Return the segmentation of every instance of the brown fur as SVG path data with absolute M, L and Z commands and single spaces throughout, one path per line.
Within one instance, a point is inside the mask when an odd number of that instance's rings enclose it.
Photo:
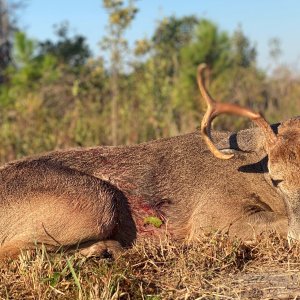
M 270 174 L 267 169 L 267 154 L 264 148 L 264 139 L 260 129 L 256 128 L 241 131 L 236 134 L 216 132 L 213 136 L 218 148 L 235 152 L 235 157 L 229 161 L 219 160 L 210 153 L 198 132 L 131 146 L 82 148 L 57 151 L 26 158 L 9 163 L 0 168 L 0 258 L 16 255 L 20 249 L 30 249 L 43 244 L 52 251 L 61 247 L 72 248 L 81 248 L 82 253 L 89 256 L 111 250 L 107 245 L 119 252 L 119 245 L 130 246 L 135 240 L 144 236 L 156 236 L 167 234 L 176 239 L 196 239 L 204 232 L 210 230 L 219 230 L 244 239 L 252 239 L 255 235 L 267 230 L 278 230 L 283 236 L 287 234 L 288 219 L 287 212 L 296 210 L 300 220 L 300 210 L 298 204 L 290 208 L 278 187 L 274 187 L 271 180 L 276 172 L 279 176 L 287 176 L 287 185 L 300 189 L 299 175 L 300 165 L 299 150 L 300 130 L 297 119 L 281 125 L 279 142 L 272 151 L 269 162 Z M 145 217 L 154 216 L 164 221 L 159 228 L 145 222 Z
M 270 176 L 283 197 L 286 207 L 289 220 L 289 238 L 300 240 L 300 117 L 298 118 L 294 118 L 285 122 L 279 127 L 278 138 L 276 143 L 269 151 L 269 170 Z

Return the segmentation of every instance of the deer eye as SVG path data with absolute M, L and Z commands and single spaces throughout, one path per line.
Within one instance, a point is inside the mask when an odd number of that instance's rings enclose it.
M 277 187 L 283 180 L 281 180 L 277 179 L 277 180 L 275 179 L 271 179 L 273 186 Z

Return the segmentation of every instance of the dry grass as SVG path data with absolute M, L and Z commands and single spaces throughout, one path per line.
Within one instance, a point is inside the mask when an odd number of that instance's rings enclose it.
M 275 236 L 261 237 L 255 244 L 247 245 L 237 240 L 229 240 L 227 236 L 212 234 L 204 237 L 199 241 L 189 245 L 176 242 L 162 241 L 156 245 L 150 241 L 145 241 L 129 250 L 121 257 L 115 261 L 108 259 L 86 259 L 77 255 L 57 254 L 49 254 L 42 250 L 32 253 L 28 252 L 22 255 L 18 260 L 5 262 L 1 268 L 0 275 L 0 299 L 145 299 L 149 300 L 170 299 L 296 299 L 300 292 L 299 277 L 300 263 L 299 253 L 300 247 L 297 243 L 289 248 L 286 241 Z

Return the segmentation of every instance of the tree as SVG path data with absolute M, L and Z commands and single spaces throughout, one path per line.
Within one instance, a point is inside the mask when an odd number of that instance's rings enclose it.
M 27 35 L 23 32 L 20 31 L 15 33 L 14 40 L 14 50 L 12 54 L 14 62 L 14 65 L 12 65 L 7 69 L 7 73 L 9 77 L 12 84 L 15 85 L 15 88 L 23 88 L 26 90 L 30 90 L 35 86 L 39 84 L 38 80 L 45 77 L 51 73 L 56 73 L 57 60 L 53 56 L 49 54 L 42 56 L 38 54 L 37 47 L 38 43 L 34 40 L 27 37 Z
M 8 13 L 7 5 L 5 0 L 0 0 L 0 67 L 2 70 L 6 68 L 10 61 L 10 56 L 11 58 L 10 51 L 11 53 L 10 33 L 10 29 Z
M 278 60 L 282 53 L 281 45 L 281 41 L 278 38 L 274 37 L 275 38 L 271 38 L 268 43 L 269 49 L 269 55 L 272 60 L 276 63 L 278 63 Z
M 90 56 L 91 54 L 90 50 L 86 42 L 84 37 L 80 35 L 76 35 L 72 37 L 69 36 L 69 27 L 68 23 L 63 23 L 56 26 L 55 34 L 59 39 L 55 42 L 48 40 L 39 43 L 39 51 L 40 55 L 45 55 L 50 54 L 57 58 L 58 62 L 68 65 L 72 68 L 76 68 L 83 65 Z
M 10 1 L 8 5 L 7 0 L 0 0 L 0 83 L 7 79 L 5 77 L 5 70 L 11 62 L 12 53 L 13 49 L 13 36 L 17 29 L 16 22 L 17 24 L 17 19 L 15 13 L 18 9 L 22 7 L 22 1 Z
M 191 41 L 187 46 L 183 48 L 181 53 L 183 66 L 185 67 L 184 70 L 190 78 L 195 78 L 195 67 L 199 64 L 205 62 L 208 66 L 211 71 L 214 70 L 215 73 L 218 73 L 225 69 L 230 63 L 230 39 L 227 33 L 223 31 L 220 31 L 216 24 L 206 19 L 201 19 L 195 31 L 193 39 Z
M 12 26 L 10 22 L 8 6 L 5 0 L 0 0 L 0 82 L 1 84 L 4 80 L 4 71 L 7 67 L 11 61 L 11 57 L 12 45 L 11 41 L 12 33 Z
M 158 25 L 156 29 L 152 38 L 153 46 L 155 52 L 155 56 L 168 61 L 169 70 L 168 71 L 170 76 L 175 73 L 177 76 L 179 65 L 179 61 L 180 51 L 185 45 L 189 43 L 192 38 L 195 26 L 198 22 L 197 18 L 193 16 L 188 16 L 180 18 L 175 17 L 174 15 L 169 18 L 164 18 Z
M 230 57 L 231 47 L 230 38 L 227 32 L 221 31 L 216 24 L 209 20 L 205 19 L 200 19 L 194 31 L 193 36 L 189 43 L 181 49 L 180 57 L 181 61 L 180 79 L 177 87 L 178 91 L 178 98 L 181 102 L 184 99 L 182 114 L 186 114 L 189 110 L 194 112 L 193 117 L 198 119 L 199 115 L 196 111 L 200 111 L 199 106 L 199 94 L 195 76 L 198 64 L 205 62 L 208 66 L 207 85 L 220 75 L 226 69 L 230 66 L 231 62 Z
M 245 68 L 250 67 L 256 60 L 256 50 L 255 46 L 251 45 L 250 41 L 249 40 L 245 35 L 242 30 L 241 27 L 237 27 L 239 28 L 234 32 L 232 39 L 232 57 L 233 63 L 235 66 L 239 66 Z
M 107 10 L 109 17 L 109 22 L 107 28 L 107 33 L 102 42 L 103 49 L 108 51 L 110 55 L 110 73 L 112 106 L 111 113 L 111 121 L 112 145 L 118 145 L 118 117 L 119 119 L 118 109 L 120 94 L 120 72 L 122 71 L 124 50 L 127 50 L 127 42 L 124 38 L 124 34 L 132 22 L 137 12 L 137 9 L 134 5 L 135 0 L 130 0 L 126 6 L 122 0 L 103 0 L 103 7 Z
M 139 40 L 136 44 L 136 54 L 140 62 L 135 64 L 135 78 L 132 82 L 136 82 L 135 87 L 135 94 L 139 104 L 139 128 L 142 128 L 139 137 L 143 140 L 157 138 L 178 133 L 181 128 L 180 120 L 182 119 L 179 108 L 182 103 L 177 96 L 178 89 L 177 88 L 180 70 L 181 69 L 180 52 L 193 37 L 195 27 L 199 20 L 193 16 L 179 17 L 172 16 L 163 19 L 158 23 L 150 40 Z M 141 58 L 142 54 L 146 54 Z

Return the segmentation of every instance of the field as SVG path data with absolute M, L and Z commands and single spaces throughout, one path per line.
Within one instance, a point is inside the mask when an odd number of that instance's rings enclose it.
M 105 259 L 93 258 L 87 259 L 76 254 L 57 253 L 51 254 L 42 249 L 32 252 L 23 253 L 17 260 L 5 262 L 1 268 L 0 279 L 0 299 L 145 299 L 149 300 L 170 299 L 296 299 L 300 298 L 300 262 L 299 255 L 300 245 L 296 244 L 289 246 L 286 240 L 274 235 L 259 237 L 255 243 L 248 244 L 237 240 L 229 239 L 226 235 L 210 234 L 191 244 L 173 242 L 166 240 L 156 243 L 146 240 L 137 244 L 115 260 L 109 257 Z

